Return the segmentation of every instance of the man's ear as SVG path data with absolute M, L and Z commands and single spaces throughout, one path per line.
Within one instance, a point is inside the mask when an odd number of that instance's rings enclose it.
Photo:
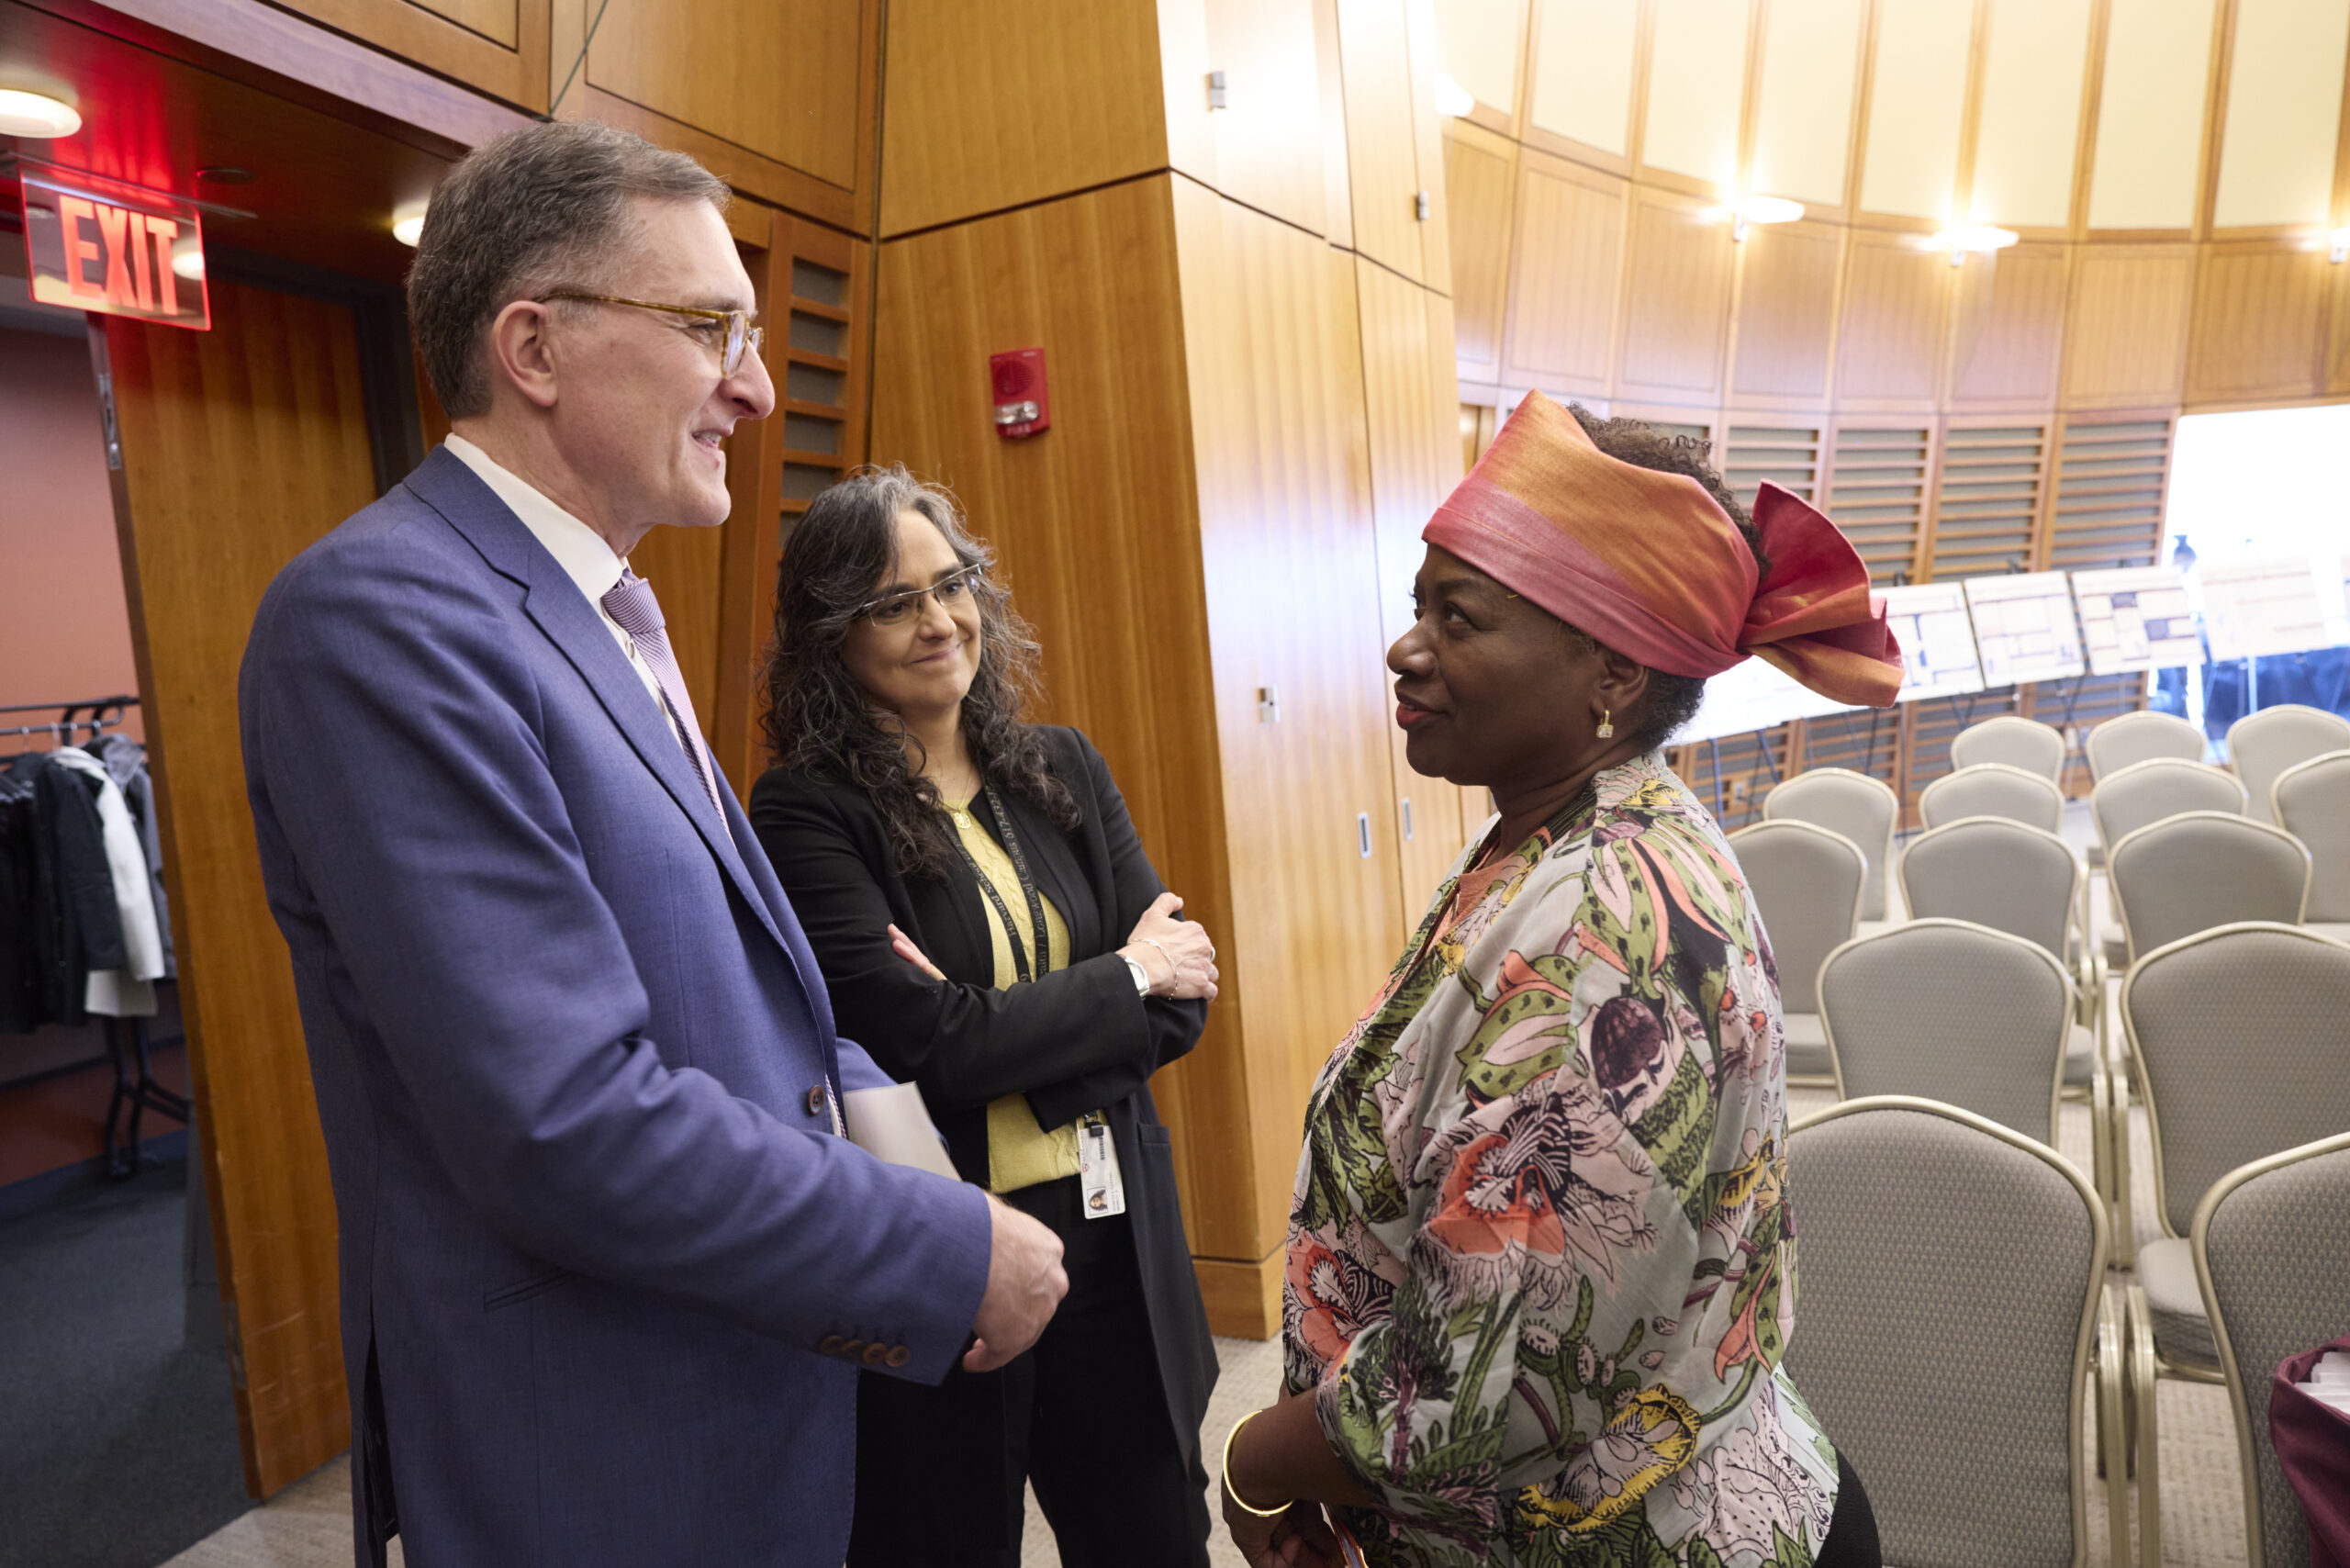
M 557 369 L 551 339 L 552 312 L 547 305 L 531 300 L 515 300 L 504 307 L 494 319 L 487 338 L 491 382 L 509 385 L 538 408 L 552 409 L 557 401 Z

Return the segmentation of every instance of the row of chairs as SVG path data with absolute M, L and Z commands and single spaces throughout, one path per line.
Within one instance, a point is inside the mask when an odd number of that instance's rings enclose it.
M 1802 1309 L 1785 1363 L 1814 1410 L 1867 1481 L 1886 1559 L 1916 1568 L 2076 1568 L 2087 1562 L 2087 1480 L 2093 1465 L 2107 1476 L 2109 1564 L 2125 1568 L 2131 1558 L 2126 1475 L 2134 1447 L 2142 1478 L 2139 1562 L 2155 1568 L 2162 1557 L 2154 1506 L 2152 1354 L 2105 1283 L 2110 1216 L 2078 1171 L 2052 1148 L 1975 1112 L 1917 1095 L 1883 1095 L 1845 1101 L 1795 1123 L 1789 1139 L 1802 1230 Z M 2338 1260 L 2350 1247 L 2350 1135 L 2337 1135 L 2247 1161 L 2211 1183 L 2194 1210 L 2189 1244 L 2194 1275 L 2234 1416 L 2243 1475 L 2248 1568 L 2309 1562 L 2310 1533 L 2267 1433 L 2272 1369 L 2288 1357 L 2341 1334 Z M 2086 1453 L 2084 1407 L 2095 1398 L 2097 1454 Z
M 2226 741 L 2231 766 L 2244 786 L 2256 813 L 2282 825 L 2271 806 L 2272 788 L 2284 772 L 2304 759 L 2350 746 L 2350 722 L 2325 711 L 2297 704 L 2283 704 L 2249 713 L 2231 725 Z M 2093 785 L 2140 762 L 2159 758 L 2201 762 L 2208 747 L 2203 732 L 2183 719 L 2152 710 L 2118 715 L 2089 729 L 2082 745 Z M 2062 731 L 2018 715 L 2001 715 L 1969 727 L 1952 741 L 1951 756 L 1953 770 L 1987 763 L 2003 764 L 2063 783 L 2067 748 Z

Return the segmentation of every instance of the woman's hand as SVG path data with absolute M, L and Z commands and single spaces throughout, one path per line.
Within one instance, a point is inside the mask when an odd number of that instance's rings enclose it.
M 1225 1488 L 1223 1507 L 1226 1527 L 1244 1561 L 1252 1568 L 1344 1568 L 1345 1561 L 1335 1535 L 1317 1504 L 1301 1501 L 1281 1515 L 1270 1518 L 1255 1515 L 1235 1506 L 1229 1490 Z
M 892 923 L 888 927 L 894 951 L 902 958 L 922 969 L 934 980 L 945 980 L 946 977 L 910 937 Z
M 1140 918 L 1120 953 L 1138 963 L 1152 979 L 1150 994 L 1183 1000 L 1214 999 L 1219 977 L 1214 944 L 1199 924 L 1174 919 L 1184 901 L 1172 892 L 1160 894 Z

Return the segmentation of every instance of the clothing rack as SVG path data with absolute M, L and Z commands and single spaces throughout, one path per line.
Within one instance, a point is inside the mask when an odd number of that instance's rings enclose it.
M 0 726 L 0 735 L 28 736 L 47 734 L 62 745 L 73 745 L 77 733 L 85 729 L 93 741 L 106 730 L 120 726 L 127 710 L 139 704 L 139 699 L 132 695 L 119 695 L 70 703 L 50 702 L 0 705 L 0 714 L 55 711 L 59 718 L 47 723 Z
M 106 1174 L 115 1180 L 125 1179 L 157 1161 L 145 1150 L 141 1126 L 149 1111 L 186 1125 L 192 1110 L 188 1099 L 154 1080 L 151 1070 L 152 1041 L 147 1017 L 100 1017 L 106 1052 L 0 1082 L 1 1092 L 101 1064 L 112 1066 L 115 1082 L 103 1133 Z M 0 735 L 49 735 L 61 746 L 95 738 L 122 723 L 128 710 L 140 704 L 136 695 L 120 694 L 76 701 L 0 705 L 0 715 L 53 711 L 58 717 L 47 722 L 0 726 Z

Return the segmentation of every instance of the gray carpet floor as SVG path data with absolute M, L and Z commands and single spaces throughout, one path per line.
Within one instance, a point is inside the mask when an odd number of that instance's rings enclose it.
M 77 1188 L 42 1210 L 0 1224 L 0 1568 L 144 1568 L 212 1532 L 253 1506 L 244 1489 L 228 1362 L 215 1334 L 184 1344 L 183 1234 L 185 1163 L 146 1170 L 127 1183 Z

